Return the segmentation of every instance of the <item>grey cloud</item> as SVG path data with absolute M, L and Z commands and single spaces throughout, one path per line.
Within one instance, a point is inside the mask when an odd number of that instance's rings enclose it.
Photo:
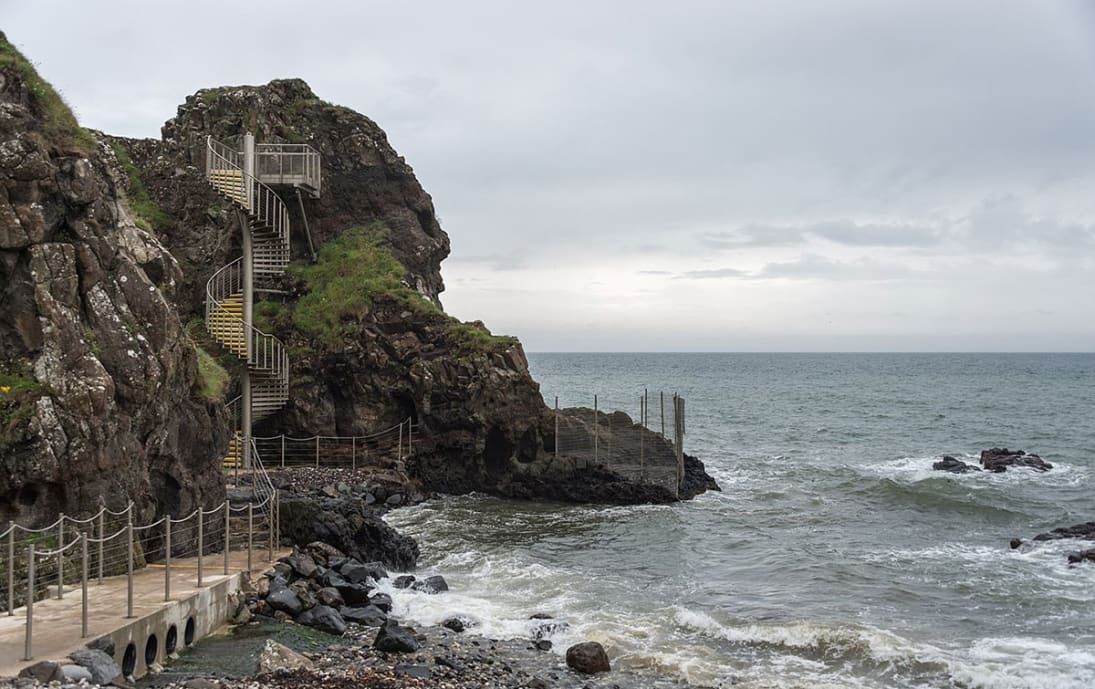
M 646 276 L 669 276 L 674 274 L 671 271 L 659 270 L 641 270 L 636 272 L 637 275 Z
M 841 261 L 814 254 L 805 254 L 794 260 L 785 262 L 770 262 L 751 276 L 757 279 L 829 280 L 844 281 L 887 281 L 907 279 L 916 276 L 916 272 L 901 264 L 883 262 L 870 259 L 864 259 Z
M 744 277 L 748 275 L 745 271 L 727 267 L 728 268 L 687 271 L 677 277 L 681 279 L 706 279 L 735 278 Z

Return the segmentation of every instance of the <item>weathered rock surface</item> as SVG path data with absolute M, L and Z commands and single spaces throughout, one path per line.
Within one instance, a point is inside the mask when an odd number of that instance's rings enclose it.
M 293 543 L 310 543 L 318 541 L 331 545 L 345 555 L 355 559 L 361 565 L 366 562 L 379 562 L 397 569 L 412 569 L 417 561 L 419 550 L 414 540 L 395 531 L 360 500 L 349 498 L 326 498 L 287 496 L 281 501 L 281 523 L 282 537 Z
M 610 665 L 607 653 L 601 644 L 597 642 L 584 642 L 569 647 L 566 652 L 566 660 L 568 667 L 584 674 L 593 674 L 610 671 Z
M 412 631 L 399 625 L 395 620 L 388 619 L 381 627 L 373 643 L 373 647 L 381 651 L 392 653 L 408 653 L 416 651 L 419 645 Z
M 988 471 L 996 473 L 1002 473 L 1010 467 L 1028 467 L 1040 472 L 1044 472 L 1052 469 L 1053 465 L 1044 461 L 1037 454 L 1027 454 L 1024 450 L 1011 451 L 1006 448 L 994 448 L 982 451 L 980 458 L 981 465 Z
M 1060 527 L 1048 532 L 1038 534 L 1032 539 L 1035 541 L 1044 541 L 1071 538 L 1076 539 L 1095 540 L 1095 521 L 1082 523 L 1067 527 Z
M 933 470 L 945 471 L 952 473 L 966 473 L 976 471 L 981 471 L 981 468 L 961 461 L 952 456 L 946 455 L 939 461 L 935 462 L 932 466 Z
M 167 509 L 178 514 L 223 500 L 224 489 L 217 458 L 228 437 L 228 422 L 221 405 L 207 403 L 196 393 L 197 355 L 172 303 L 183 274 L 175 260 L 156 237 L 137 226 L 125 198 L 128 183 L 110 147 L 84 133 L 82 142 L 61 136 L 43 104 L 44 94 L 30 90 L 17 66 L 0 66 L 0 373 L 22 382 L 0 392 L 0 523 L 12 519 L 28 525 L 54 518 L 59 511 L 81 516 L 96 511 L 100 497 L 117 510 L 131 497 L 139 507 L 138 521 Z
M 70 654 L 69 658 L 76 664 L 88 670 L 94 683 L 105 686 L 120 678 L 122 671 L 112 658 L 102 651 L 91 649 L 81 649 Z
M 257 662 L 256 673 L 267 673 L 297 669 L 309 669 L 313 667 L 313 662 L 304 656 L 271 639 L 266 642 Z

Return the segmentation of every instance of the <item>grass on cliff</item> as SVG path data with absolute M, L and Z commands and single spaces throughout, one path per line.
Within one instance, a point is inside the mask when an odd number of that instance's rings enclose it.
M 308 293 L 299 299 L 293 311 L 293 322 L 296 327 L 334 349 L 340 349 L 345 338 L 354 334 L 376 297 L 383 294 L 394 296 L 416 308 L 438 310 L 402 282 L 406 268 L 381 244 L 385 231 L 375 226 L 370 228 L 354 227 L 321 247 L 316 263 L 295 262 L 287 270 L 306 285 Z
M 13 366 L 0 368 L 0 448 L 8 447 L 21 436 L 20 427 L 24 426 L 32 416 L 37 400 L 47 393 L 47 388 Z
M 195 344 L 198 368 L 195 385 L 200 396 L 204 399 L 211 402 L 223 401 L 229 382 L 229 373 L 216 360 L 201 347 Z
M 32 109 L 42 121 L 42 131 L 48 141 L 88 153 L 95 149 L 96 141 L 92 134 L 79 125 L 71 109 L 56 90 L 46 80 L 42 79 L 33 65 L 0 32 L 0 69 L 14 71 L 24 83 L 29 91 Z
M 171 219 L 162 209 L 155 200 L 151 198 L 141 180 L 139 170 L 132 161 L 124 145 L 119 142 L 113 142 L 112 148 L 121 166 L 127 175 L 128 185 L 127 201 L 130 209 L 133 213 L 136 224 L 148 232 L 154 232 L 168 227 Z

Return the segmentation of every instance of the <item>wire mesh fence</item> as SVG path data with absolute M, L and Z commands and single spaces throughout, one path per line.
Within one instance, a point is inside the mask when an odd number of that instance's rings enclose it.
M 268 469 L 308 466 L 319 467 L 341 467 L 355 469 L 365 467 L 384 467 L 400 461 L 413 454 L 416 436 L 419 432 L 419 426 L 409 418 L 395 425 L 370 434 L 354 436 L 325 436 L 295 437 L 284 435 L 253 437 L 255 450 L 265 461 Z

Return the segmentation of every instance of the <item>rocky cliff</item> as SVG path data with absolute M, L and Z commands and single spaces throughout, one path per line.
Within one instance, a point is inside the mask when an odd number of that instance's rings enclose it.
M 57 94 L 0 33 L 0 521 L 34 522 L 63 511 L 73 515 L 95 510 L 100 497 L 115 509 L 133 498 L 145 515 L 161 509 L 189 510 L 199 501 L 214 503 L 224 495 L 217 457 L 229 434 L 222 405 L 203 396 L 196 348 L 181 326 L 174 303 L 183 275 L 175 259 L 154 236 L 137 225 L 125 198 L 128 181 L 110 147 L 80 127 Z

